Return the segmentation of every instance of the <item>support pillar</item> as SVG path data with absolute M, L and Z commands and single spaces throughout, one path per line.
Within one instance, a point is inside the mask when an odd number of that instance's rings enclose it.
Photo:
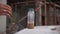
M 42 5 L 43 4 L 39 3 L 39 10 L 38 8 L 39 16 L 39 22 L 41 26 L 42 24 L 42 8 L 41 10 Z
M 7 16 L 6 15 L 10 16 L 11 11 L 10 13 L 11 10 L 11 7 L 7 5 L 6 6 L 7 0 L 0 0 L 0 34 L 6 34 L 6 18 Z
M 42 11 L 41 7 L 42 7 L 41 1 L 37 1 L 35 7 L 36 5 L 36 11 L 35 9 L 36 13 L 36 25 L 38 26 L 42 25 Z
M 45 25 L 47 25 L 47 10 L 46 7 L 47 9 L 46 4 L 46 0 L 44 0 L 44 6 L 45 18 Z

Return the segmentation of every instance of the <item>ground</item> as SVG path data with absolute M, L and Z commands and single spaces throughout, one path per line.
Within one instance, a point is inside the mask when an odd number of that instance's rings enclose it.
M 16 34 L 60 34 L 59 31 L 60 33 L 59 29 L 60 31 L 60 27 L 54 26 L 35 26 L 34 29 L 30 29 L 26 28 L 20 31 L 15 33 Z

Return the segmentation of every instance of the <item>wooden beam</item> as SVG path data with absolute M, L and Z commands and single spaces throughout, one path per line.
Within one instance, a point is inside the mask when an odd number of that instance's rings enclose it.
M 13 5 L 15 5 L 20 4 L 18 5 L 23 4 L 24 4 L 25 7 L 25 4 L 30 3 L 39 1 L 40 0 L 36 0 L 34 1 L 27 1 L 21 2 L 13 3 Z M 60 5 L 54 4 L 57 5 L 55 6 L 60 8 Z M 51 2 L 52 5 L 55 5 L 53 4 L 55 3 Z M 49 4 L 49 2 L 46 2 L 46 4 Z M 43 4 L 44 4 L 42 1 L 40 2 Z M 43 0 L 43 1 L 44 1 L 45 0 Z M 28 4 L 28 5 L 29 5 L 30 4 Z

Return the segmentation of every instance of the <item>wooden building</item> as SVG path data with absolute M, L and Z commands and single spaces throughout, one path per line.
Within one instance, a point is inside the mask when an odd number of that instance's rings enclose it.
M 9 30 L 9 32 L 12 31 L 12 30 L 16 32 L 17 31 L 27 27 L 27 13 L 28 13 L 28 10 L 29 8 L 33 8 L 35 13 L 35 20 L 34 20 L 34 24 L 35 26 L 46 26 L 47 25 L 47 26 L 50 26 L 50 25 L 60 25 L 60 21 L 59 20 L 60 20 L 60 0 L 5 0 L 5 1 L 4 0 L 3 1 L 2 0 L 0 1 L 1 4 L 7 4 L 11 6 L 12 10 L 11 14 L 9 16 L 5 17 L 5 22 L 6 22 L 4 25 L 5 25 L 3 29 L 6 28 L 6 25 Z M 15 28 L 17 29 L 15 30 Z M 6 24 L 7 23 L 7 25 Z M 5 3 L 4 2 L 5 2 Z M 0 11 L 1 11 L 1 10 Z M 4 17 L 3 17 L 4 18 Z M 2 21 L 3 21 L 3 20 Z M 4 23 L 4 22 L 3 22 Z M 2 25 L 1 25 L 2 26 Z M 17 28 L 16 27 L 17 27 Z

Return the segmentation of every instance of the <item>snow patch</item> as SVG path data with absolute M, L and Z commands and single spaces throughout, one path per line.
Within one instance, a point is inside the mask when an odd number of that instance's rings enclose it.
M 55 26 L 37 26 L 33 29 L 28 29 L 26 28 L 20 31 L 15 33 L 16 34 L 60 34 L 59 31 L 53 30 L 50 29 L 55 28 L 57 27 Z

